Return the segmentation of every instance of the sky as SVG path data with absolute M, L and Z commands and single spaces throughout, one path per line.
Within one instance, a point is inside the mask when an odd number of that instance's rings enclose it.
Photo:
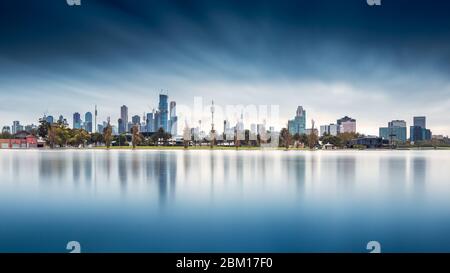
M 81 0 L 81 6 L 68 6 L 65 0 L 0 0 L 0 126 L 11 125 L 13 120 L 20 120 L 22 124 L 36 123 L 44 113 L 67 117 L 71 125 L 73 113 L 92 111 L 97 104 L 100 122 L 109 116 L 114 124 L 119 117 L 121 105 L 127 104 L 130 115 L 141 115 L 158 107 L 158 95 L 162 89 L 179 105 L 193 106 L 195 97 L 202 97 L 206 105 L 213 99 L 216 105 L 279 105 L 279 121 L 272 121 L 277 128 L 285 126 L 300 104 L 305 108 L 309 127 L 313 118 L 316 126 L 332 123 L 346 114 L 357 120 L 357 130 L 362 133 L 376 135 L 380 127 L 395 119 L 404 119 L 410 126 L 415 115 L 427 116 L 427 126 L 436 134 L 450 135 L 450 2 L 443 0 L 382 0 L 381 6 L 369 6 L 365 0 L 317 0 L 313 1 L 263 0 L 140 0 Z

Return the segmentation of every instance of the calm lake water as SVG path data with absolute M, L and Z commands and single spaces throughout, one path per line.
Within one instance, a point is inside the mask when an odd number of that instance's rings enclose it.
M 79 241 L 83 252 L 321 252 L 366 252 L 367 241 L 380 241 L 383 252 L 433 252 L 450 251 L 450 151 L 321 151 L 315 152 L 293 151 L 105 151 L 98 150 L 61 151 L 1 150 L 0 155 L 0 252 L 66 252 L 67 241 Z

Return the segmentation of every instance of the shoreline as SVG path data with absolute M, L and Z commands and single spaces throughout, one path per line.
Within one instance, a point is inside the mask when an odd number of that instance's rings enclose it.
M 286 149 L 283 147 L 240 147 L 236 149 L 236 147 L 228 147 L 216 146 L 212 148 L 208 146 L 200 146 L 190 147 L 186 149 L 182 146 L 138 146 L 134 150 L 132 146 L 113 146 L 108 149 L 104 146 L 93 147 L 77 148 L 73 147 L 53 148 L 16 148 L 0 149 L 0 151 L 7 150 L 15 150 L 46 151 L 82 150 L 103 150 L 134 151 L 132 150 L 141 151 L 149 150 L 158 151 L 209 151 L 267 151 L 308 151 L 312 152 L 319 151 L 333 152 L 342 151 L 446 151 L 446 150 L 450 151 L 450 147 L 417 147 L 394 149 L 371 148 L 361 149 L 353 149 L 349 148 L 345 149 L 320 149 L 298 148 L 292 148 Z

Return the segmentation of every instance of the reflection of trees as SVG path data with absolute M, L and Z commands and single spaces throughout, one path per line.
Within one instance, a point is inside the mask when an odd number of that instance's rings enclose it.
M 79 180 L 81 172 L 81 163 L 80 158 L 78 153 L 74 153 L 73 156 L 72 160 L 72 164 L 73 178 L 74 182 L 79 182 Z

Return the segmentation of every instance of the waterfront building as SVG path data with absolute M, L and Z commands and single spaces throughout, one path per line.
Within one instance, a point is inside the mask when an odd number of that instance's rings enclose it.
M 382 138 L 381 138 L 377 136 L 364 136 L 366 137 L 362 137 L 351 140 L 348 144 L 349 147 L 354 148 L 355 148 L 356 145 L 365 147 L 366 148 L 378 148 L 382 147 L 385 143 Z
M 407 140 L 407 132 L 406 121 L 402 120 L 394 120 L 390 122 L 389 122 L 387 127 L 380 127 L 379 130 L 379 137 L 380 137 L 384 140 L 388 140 L 390 144 L 401 143 L 405 143 Z
M 22 133 L 15 135 L 14 138 L 8 139 L 0 139 L 0 149 L 20 149 L 33 148 L 37 148 L 38 146 L 38 141 L 36 137 L 27 133 L 23 134 Z
M 86 131 L 90 133 L 92 133 L 93 127 L 93 116 L 91 112 L 86 112 L 85 115 L 85 121 L 84 126 Z
M 82 122 L 81 117 L 81 115 L 77 112 L 76 111 L 73 115 L 73 129 L 81 129 Z
M 306 132 L 306 112 L 303 108 L 302 106 L 298 106 L 294 119 L 288 121 L 288 127 L 289 133 L 293 135 L 298 134 L 305 134 Z
M 11 129 L 10 126 L 3 126 L 2 131 L 2 133 L 11 133 Z

